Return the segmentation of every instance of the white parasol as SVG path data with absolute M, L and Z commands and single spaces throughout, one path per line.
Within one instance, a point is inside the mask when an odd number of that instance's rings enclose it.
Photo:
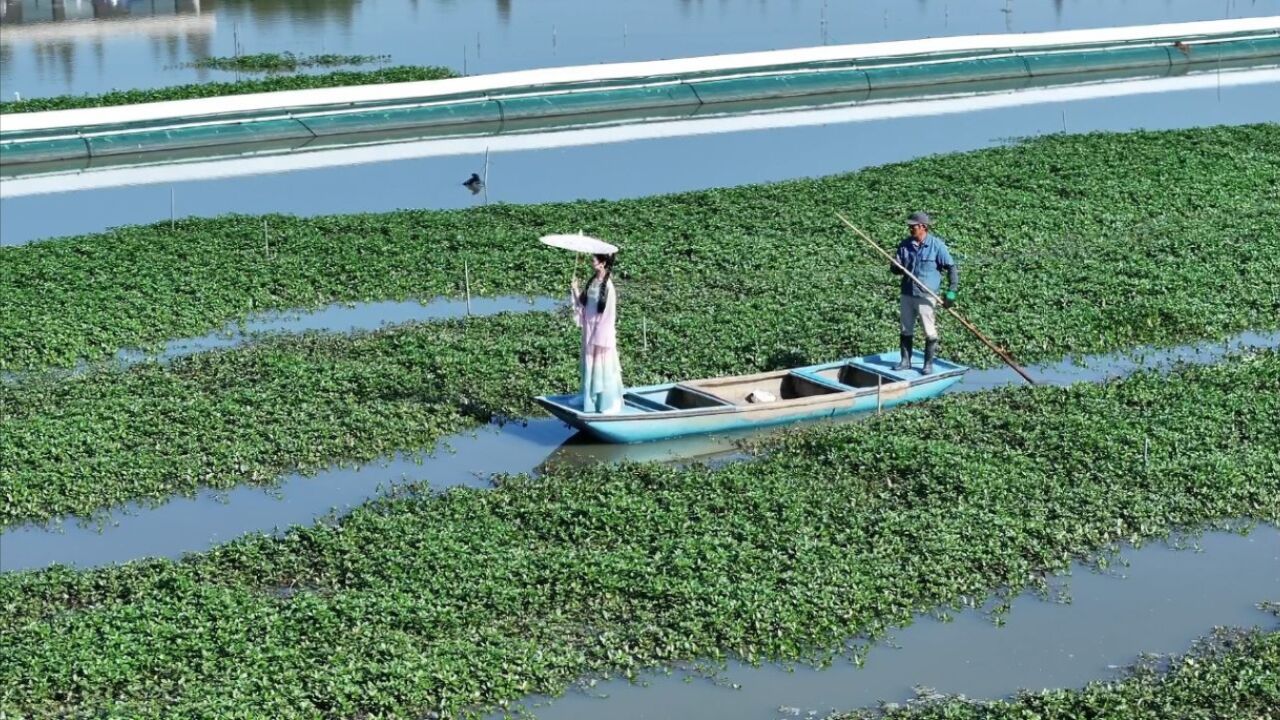
M 547 235 L 540 238 L 540 242 L 549 246 L 586 254 L 600 254 L 611 255 L 617 253 L 618 247 L 593 237 L 579 233 L 577 234 L 559 234 Z

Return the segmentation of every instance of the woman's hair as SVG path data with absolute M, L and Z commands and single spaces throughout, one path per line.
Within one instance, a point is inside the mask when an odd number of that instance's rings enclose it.
M 612 254 L 596 254 L 593 256 L 605 266 L 605 275 L 600 288 L 600 293 L 597 305 L 597 312 L 602 313 L 607 306 L 608 286 L 616 255 Z M 588 299 L 588 292 L 594 279 L 594 275 L 582 290 L 580 294 L 580 301 L 584 306 Z

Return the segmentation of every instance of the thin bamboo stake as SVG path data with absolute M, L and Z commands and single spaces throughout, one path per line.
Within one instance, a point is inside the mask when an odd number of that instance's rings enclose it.
M 469 317 L 472 311 L 471 300 L 471 295 L 469 273 L 469 261 L 464 257 L 464 280 L 465 288 L 466 308 L 467 316 Z
M 1030 384 L 1036 384 L 1032 377 L 1004 350 L 996 345 L 985 336 L 969 321 L 965 318 L 953 307 L 946 307 L 941 298 L 926 286 L 892 256 L 840 213 L 836 212 L 836 216 L 846 225 L 853 230 L 881 255 L 887 259 L 930 296 L 938 306 L 942 307 L 954 317 L 968 330 Z
M 484 202 L 487 206 L 489 199 L 489 165 L 490 167 L 489 154 L 490 150 L 488 146 L 486 146 L 485 151 L 482 183 L 484 192 Z

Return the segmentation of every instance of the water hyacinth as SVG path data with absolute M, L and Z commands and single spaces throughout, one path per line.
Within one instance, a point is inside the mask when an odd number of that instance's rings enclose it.
M 950 207 L 943 233 L 979 267 L 962 273 L 965 311 L 1023 361 L 1214 337 L 1242 329 L 1277 327 L 1280 307 L 1274 283 L 1280 228 L 1280 193 L 1257 195 L 1280 182 L 1276 124 L 1252 127 L 1044 139 L 1025 146 L 935 158 L 834 178 L 626 201 L 312 218 L 267 217 L 273 256 L 260 253 L 264 218 L 240 216 L 141 228 L 0 250 L 0 288 L 7 300 L 0 322 L 0 366 L 43 368 L 200 330 L 265 308 L 321 305 L 330 301 L 456 295 L 462 290 L 466 262 L 475 294 L 563 294 L 567 268 L 534 240 L 541 232 L 584 224 L 627 248 L 619 269 L 621 340 L 628 384 L 775 369 L 889 348 L 896 344 L 897 287 L 882 265 L 843 232 L 828 210 L 844 206 L 882 238 L 895 238 L 904 207 Z M 440 438 L 497 416 L 520 417 L 537 411 L 528 397 L 574 387 L 577 331 L 564 316 L 535 313 L 423 324 L 348 337 L 296 338 L 124 371 L 105 370 L 71 380 L 0 383 L 5 428 L 0 455 L 0 524 L 88 512 L 131 499 L 164 499 L 177 492 L 271 482 L 282 473 L 432 446 Z M 1007 183 L 1047 184 L 1060 175 L 1084 187 L 1061 202 L 1027 197 L 1009 205 Z M 943 355 L 976 366 L 996 362 L 985 348 L 954 326 L 945 329 Z M 1226 251 L 1202 238 L 1242 236 L 1245 223 L 1255 239 Z
M 187 65 L 191 67 L 244 72 L 285 72 L 314 67 L 354 66 L 385 62 L 390 59 L 390 55 L 349 55 L 329 53 L 306 55 L 298 55 L 288 51 L 281 53 L 272 52 L 241 54 L 229 57 L 221 56 L 214 56 L 203 58 Z
M 842 651 L 847 638 L 911 621 L 914 613 L 934 607 L 973 605 L 995 589 L 1012 594 L 1083 555 L 1236 517 L 1280 522 L 1280 352 L 1264 352 L 1164 376 L 1150 372 L 1108 384 L 1014 389 L 944 399 L 852 425 L 796 431 L 764 445 L 755 460 L 716 467 L 641 465 L 556 469 L 539 478 L 507 477 L 493 490 L 455 489 L 438 496 L 392 498 L 361 507 L 336 524 L 297 529 L 280 538 L 251 536 L 180 562 L 149 561 L 79 573 L 62 568 L 0 575 L 0 706 L 16 716 L 99 715 L 231 718 L 420 717 L 429 712 L 455 713 L 564 688 L 580 677 L 703 658 L 823 659 Z
M 472 294 L 565 296 L 568 259 L 536 244 L 540 234 L 579 228 L 622 246 L 618 269 L 626 349 L 639 346 L 641 322 L 647 317 L 655 355 L 673 353 L 687 372 L 754 369 L 780 356 L 823 358 L 896 346 L 896 286 L 883 264 L 832 215 L 838 209 L 887 246 L 903 237 L 906 213 L 928 207 L 961 263 L 961 307 L 1019 358 L 1055 358 L 1068 353 L 1108 352 L 1150 343 L 1170 344 L 1278 326 L 1280 298 L 1273 288 L 1280 248 L 1280 124 L 1171 131 L 1043 137 L 1020 145 L 923 159 L 838 176 L 620 201 L 481 207 L 459 211 L 411 211 L 302 218 L 277 215 L 186 219 L 0 249 L 0 370 L 35 369 L 109 357 L 122 347 L 154 347 L 167 339 L 204 334 L 258 311 L 321 307 L 332 302 L 463 296 L 468 266 Z M 948 353 L 968 363 L 991 363 L 990 354 L 956 331 L 946 338 Z

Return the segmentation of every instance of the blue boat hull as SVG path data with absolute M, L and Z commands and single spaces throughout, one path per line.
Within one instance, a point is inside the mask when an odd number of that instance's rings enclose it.
M 959 381 L 968 368 L 940 359 L 934 372 L 925 376 L 917 370 L 893 371 L 898 354 L 884 353 L 772 373 L 639 387 L 626 390 L 623 410 L 611 414 L 583 413 L 579 395 L 541 396 L 536 399 L 545 409 L 569 425 L 608 443 L 638 443 L 698 434 L 722 432 L 860 414 L 935 397 Z M 777 399 L 751 403 L 747 396 L 760 394 L 759 388 L 777 389 Z M 922 365 L 923 358 L 917 355 L 915 367 Z

